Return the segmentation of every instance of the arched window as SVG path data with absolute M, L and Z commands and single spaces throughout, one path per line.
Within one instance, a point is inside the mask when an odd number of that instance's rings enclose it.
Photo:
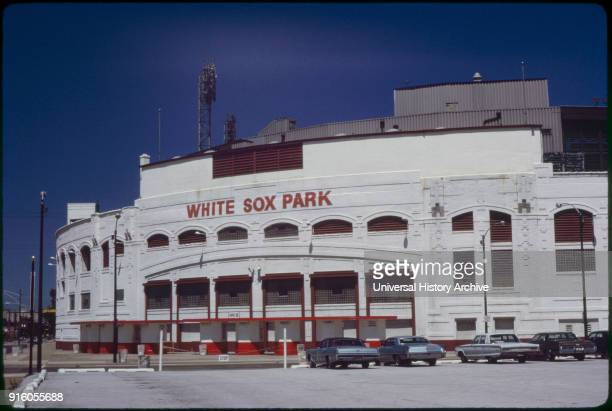
M 91 269 L 91 252 L 90 247 L 86 245 L 81 248 L 80 251 L 81 256 L 83 265 L 85 271 L 90 271 Z
M 119 240 L 117 240 L 115 246 L 115 253 L 117 256 L 121 256 L 124 255 L 124 245 L 123 241 Z
M 234 226 L 230 227 L 227 227 L 217 232 L 218 241 L 227 241 L 244 240 L 248 239 L 248 234 L 247 230 L 241 227 Z
M 264 232 L 265 238 L 274 238 L 297 237 L 298 235 L 298 227 L 292 224 L 286 223 L 278 223 L 265 228 Z
M 180 245 L 199 243 L 206 243 L 206 235 L 204 232 L 197 230 L 189 230 L 182 233 L 178 236 L 178 241 Z
M 63 251 L 60 256 L 60 258 L 62 269 L 63 270 L 65 271 L 65 254 Z
M 512 242 L 512 220 L 510 215 L 505 213 L 494 211 L 490 211 L 490 236 L 491 242 Z
M 555 241 L 556 243 L 569 242 L 580 242 L 580 214 L 574 209 L 569 209 L 567 210 L 560 211 L 554 215 Z M 593 215 L 587 211 L 583 210 L 579 210 L 583 213 L 583 238 L 584 242 L 593 242 L 594 236 L 593 219 Z
M 370 220 L 367 224 L 368 232 L 393 231 L 408 231 L 408 221 L 400 217 L 392 216 L 383 216 Z
M 343 220 L 337 219 L 332 219 L 328 220 L 322 221 L 313 225 L 313 234 L 316 235 L 337 234 L 341 234 L 352 233 L 353 228 L 351 223 Z
M 469 231 L 473 231 L 473 212 L 468 212 L 456 216 L 452 218 L 452 231 L 455 232 Z
M 74 250 L 69 250 L 68 253 L 70 263 L 72 271 L 72 272 L 76 272 L 76 254 Z
M 147 244 L 148 248 L 152 248 L 165 247 L 169 245 L 169 237 L 163 234 L 154 234 L 147 239 Z
M 107 241 L 101 245 L 102 253 L 102 260 L 103 258 L 102 264 L 103 268 L 108 268 L 109 266 L 109 242 Z

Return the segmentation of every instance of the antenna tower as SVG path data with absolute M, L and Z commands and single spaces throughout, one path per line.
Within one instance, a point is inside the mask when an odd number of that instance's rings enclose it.
M 227 118 L 225 122 L 224 138 L 224 142 L 225 144 L 229 144 L 233 143 L 236 139 L 237 132 L 236 129 L 236 119 L 234 115 L 230 114 Z
M 212 120 L 211 116 L 212 110 L 212 105 L 216 99 L 216 81 L 217 77 L 216 68 L 213 63 L 205 64 L 199 75 L 198 82 L 199 99 L 198 97 L 198 150 L 202 151 L 212 147 Z

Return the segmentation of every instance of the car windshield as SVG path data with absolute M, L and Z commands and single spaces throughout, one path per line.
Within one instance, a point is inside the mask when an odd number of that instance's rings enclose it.
M 493 343 L 494 342 L 518 342 L 518 338 L 514 335 L 510 334 L 499 334 L 495 335 L 491 335 L 489 340 Z
M 400 338 L 400 344 L 404 344 L 421 343 L 426 343 L 430 342 L 425 338 L 421 337 L 407 337 L 405 338 Z
M 336 339 L 332 341 L 331 342 L 330 346 L 357 346 L 361 347 L 364 346 L 362 341 L 357 339 Z
M 572 340 L 576 339 L 576 335 L 570 332 L 561 332 L 559 333 L 554 333 L 549 335 L 548 338 L 551 340 L 564 340 L 569 339 L 567 340 Z

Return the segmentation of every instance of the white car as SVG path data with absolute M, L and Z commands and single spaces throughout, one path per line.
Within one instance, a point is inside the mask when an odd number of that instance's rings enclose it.
M 539 352 L 539 346 L 536 344 L 520 342 L 517 336 L 513 334 L 487 334 L 477 335 L 474 339 L 472 343 L 459 346 L 454 349 L 463 364 L 471 360 L 477 361 L 481 359 L 485 359 L 490 363 L 494 363 L 500 359 L 512 359 L 516 360 L 520 363 L 524 363 L 529 355 Z

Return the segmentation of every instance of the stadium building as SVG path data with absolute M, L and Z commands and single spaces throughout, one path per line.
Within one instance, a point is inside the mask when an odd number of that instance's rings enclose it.
M 579 211 L 583 213 L 588 322 L 592 330 L 607 329 L 608 318 L 607 279 L 608 217 L 606 172 L 554 172 L 552 163 L 545 163 L 542 125 L 495 125 L 407 130 L 396 128 L 349 134 L 323 131 L 319 137 L 288 138 L 285 132 L 275 141 L 257 138 L 155 163 L 146 154 L 140 155 L 140 195 L 132 206 L 100 213 L 94 204 L 68 204 L 68 224 L 57 231 L 57 309 L 56 336 L 58 348 L 71 349 L 78 343 L 82 352 L 112 352 L 114 276 L 117 272 L 119 345 L 134 353 L 138 344 L 144 344 L 147 351 L 157 351 L 161 328 L 168 350 L 195 350 L 204 342 L 209 353 L 257 354 L 282 351 L 282 330 L 286 330 L 290 354 L 300 343 L 308 347 L 328 336 L 360 337 L 374 346 L 391 335 L 420 334 L 451 348 L 484 330 L 483 292 L 441 295 L 407 293 L 384 296 L 372 292 L 372 263 L 398 254 L 417 261 L 433 251 L 447 254 L 452 261 L 482 261 L 481 237 L 485 238 L 489 330 L 513 332 L 524 338 L 541 331 L 570 330 L 582 336 L 582 301 Z

